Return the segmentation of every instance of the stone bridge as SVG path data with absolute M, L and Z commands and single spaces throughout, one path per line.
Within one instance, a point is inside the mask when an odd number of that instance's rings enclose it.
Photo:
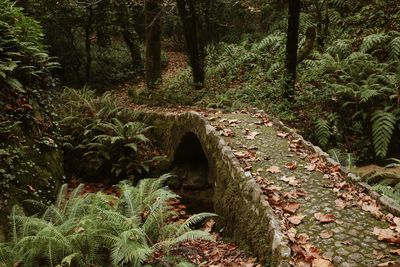
M 158 139 L 156 142 L 162 147 L 170 162 L 175 162 L 199 160 L 202 165 L 203 154 L 207 161 L 207 182 L 212 184 L 214 191 L 213 197 L 214 209 L 219 216 L 224 227 L 224 232 L 240 244 L 248 248 L 258 256 L 261 261 L 271 262 L 271 266 L 281 266 L 290 255 L 290 250 L 283 235 L 279 229 L 279 222 L 275 217 L 269 204 L 261 197 L 262 193 L 250 175 L 246 175 L 239 162 L 218 132 L 201 116 L 195 112 L 189 112 L 180 114 L 172 113 L 161 114 L 160 113 L 138 113 L 137 119 L 155 127 L 155 132 Z
M 330 164 L 337 164 L 326 153 L 306 141 L 296 133 L 279 122 L 275 122 L 273 127 L 259 127 L 254 116 L 239 114 L 226 115 L 221 121 L 246 121 L 245 129 L 234 129 L 236 136 L 244 135 L 242 132 L 257 131 L 258 138 L 245 136 L 240 139 L 229 139 L 229 146 L 208 120 L 198 113 L 194 112 L 174 113 L 138 112 L 135 119 L 154 126 L 155 143 L 163 149 L 170 163 L 179 166 L 199 166 L 206 172 L 202 184 L 213 188 L 213 198 L 214 211 L 219 215 L 219 219 L 224 227 L 224 233 L 241 245 L 246 247 L 268 266 L 289 266 L 294 255 L 293 248 L 282 228 L 282 222 L 286 220 L 290 214 L 284 213 L 277 215 L 276 209 L 271 206 L 266 195 L 256 177 L 268 167 L 280 166 L 279 173 L 267 173 L 269 181 L 286 192 L 293 192 L 293 188 L 280 179 L 283 175 L 300 177 L 302 190 L 307 192 L 305 199 L 298 200 L 301 205 L 298 211 L 304 216 L 303 223 L 296 227 L 297 233 L 305 233 L 309 238 L 321 251 L 321 257 L 328 259 L 336 266 L 374 266 L 383 260 L 377 260 L 374 253 L 381 253 L 387 256 L 385 260 L 394 259 L 389 251 L 397 247 L 377 240 L 373 233 L 374 227 L 387 228 L 388 224 L 376 219 L 362 209 L 351 207 L 342 208 L 335 207 L 336 191 L 328 189 L 327 179 L 323 173 L 303 170 L 307 163 L 305 159 L 289 152 L 289 141 L 276 136 L 277 131 L 286 131 L 299 140 L 308 149 L 324 158 Z M 244 171 L 243 162 L 239 162 L 234 152 L 244 148 L 249 149 L 254 145 L 257 157 L 265 160 L 254 160 L 251 171 Z M 369 194 L 375 199 L 395 214 L 400 214 L 399 206 L 388 199 L 377 194 L 367 185 L 355 181 L 364 195 Z M 338 221 L 330 224 L 321 224 L 313 218 L 316 212 L 332 213 Z M 285 165 L 288 161 L 297 162 L 297 170 L 286 170 Z M 333 237 L 324 240 L 318 236 L 324 231 L 332 233 Z M 345 177 L 356 178 L 344 172 Z M 358 226 L 356 220 L 362 220 Z M 251 142 L 254 138 L 258 142 Z

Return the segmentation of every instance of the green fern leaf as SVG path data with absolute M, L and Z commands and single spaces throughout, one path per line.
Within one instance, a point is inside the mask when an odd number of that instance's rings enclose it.
M 396 122 L 396 118 L 394 114 L 390 112 L 382 111 L 375 111 L 371 119 L 372 125 L 372 135 L 374 148 L 376 156 L 382 158 L 386 157 L 391 139 L 395 128 Z
M 330 127 L 329 122 L 323 119 L 318 119 L 315 124 L 315 132 L 314 136 L 316 137 L 318 144 L 324 147 L 328 144 L 328 141 L 331 134 L 331 130 Z
M 389 58 L 392 60 L 396 60 L 400 59 L 400 36 L 391 40 L 389 44 L 388 43 Z
M 364 38 L 360 48 L 360 51 L 365 53 L 369 51 L 373 48 L 375 48 L 380 45 L 383 45 L 388 39 L 388 35 L 384 33 L 375 33 L 377 34 L 372 34 L 365 37 Z

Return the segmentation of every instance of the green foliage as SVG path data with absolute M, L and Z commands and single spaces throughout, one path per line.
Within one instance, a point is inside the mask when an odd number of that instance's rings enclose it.
M 91 176 L 102 175 L 111 175 L 118 178 L 138 178 L 137 176 L 149 171 L 149 166 L 161 158 L 151 156 L 152 145 L 146 135 L 151 128 L 141 123 L 131 121 L 135 116 L 133 112 L 128 109 L 118 107 L 112 98 L 110 93 L 106 93 L 100 96 L 96 96 L 94 91 L 84 88 L 81 90 L 65 89 L 59 98 L 61 102 L 59 106 L 61 137 L 66 154 L 67 162 L 72 160 L 72 164 L 76 170 L 82 169 L 85 170 L 83 174 Z M 80 168 L 79 162 L 74 162 L 78 155 L 85 160 L 85 164 Z
M 128 79 L 141 70 L 141 55 L 139 39 L 136 30 L 141 22 L 136 14 L 141 8 L 140 4 L 124 0 L 112 1 L 108 0 L 98 1 L 94 0 L 86 1 L 59 0 L 55 6 L 52 0 L 27 1 L 27 13 L 36 18 L 41 24 L 46 35 L 45 40 L 50 47 L 50 54 L 58 58 L 63 70 L 55 73 L 65 85 L 78 87 L 87 84 L 101 88 L 112 85 L 116 82 Z M 134 62 L 131 52 L 138 62 Z M 90 71 L 87 77 L 87 67 Z
M 393 187 L 393 186 L 381 184 L 377 184 L 373 186 L 373 189 L 382 194 L 394 200 L 395 202 L 400 203 L 400 183 L 396 185 L 398 186 Z
M 163 256 L 165 261 L 171 261 L 170 255 L 176 247 L 183 242 L 191 240 L 212 240 L 208 233 L 198 230 L 193 230 L 189 227 L 215 214 L 203 213 L 192 216 L 182 224 L 168 222 L 171 217 L 177 215 L 168 205 L 168 200 L 179 197 L 172 192 L 161 187 L 169 175 L 165 175 L 157 179 L 143 179 L 135 188 L 124 181 L 119 185 L 120 193 L 119 197 L 97 193 L 92 193 L 81 195 L 82 186 L 77 187 L 68 197 L 65 184 L 61 189 L 55 205 L 46 206 L 37 202 L 31 202 L 42 208 L 42 212 L 34 216 L 26 216 L 18 207 L 14 207 L 10 217 L 12 228 L 13 238 L 9 243 L 0 245 L 0 264 L 11 266 L 19 262 L 26 266 L 119 266 L 123 265 L 136 266 L 141 266 L 145 263 L 152 263 L 154 254 Z M 172 257 L 172 263 L 178 264 L 179 259 Z
M 147 174 L 149 171 L 149 162 L 142 162 L 137 156 L 140 145 L 142 149 L 144 144 L 151 142 L 144 134 L 151 128 L 146 126 L 142 123 L 134 122 L 123 123 L 116 118 L 112 118 L 111 122 L 99 123 L 95 126 L 91 125 L 90 127 L 94 127 L 96 134 L 88 143 L 84 139 L 84 143 L 79 145 L 84 151 L 88 151 L 82 155 L 89 161 L 94 163 L 97 167 L 97 169 L 104 169 L 101 167 L 111 165 L 111 173 L 117 177 L 134 178 L 136 174 L 142 174 L 144 170 Z M 86 134 L 90 137 L 91 133 L 90 130 L 87 130 Z
M 53 86 L 53 82 L 49 71 L 56 65 L 49 57 L 44 47 L 41 43 L 43 35 L 40 27 L 37 22 L 23 14 L 20 8 L 15 7 L 9 0 L 0 0 L 0 31 L 1 35 L 0 44 L 0 86 L 2 89 L 0 92 L 0 104 L 2 115 L 0 121 L 7 121 L 12 122 L 18 120 L 23 122 L 25 127 L 31 130 L 36 130 L 36 126 L 45 130 L 47 128 L 42 126 L 50 124 L 50 115 L 46 112 L 49 108 L 49 103 L 47 97 L 47 90 Z M 43 113 L 40 120 L 34 113 Z
M 323 147 L 325 147 L 328 143 L 329 138 L 331 134 L 329 122 L 323 119 L 318 119 L 315 124 L 315 137 L 317 140 L 318 144 L 319 144 Z
M 377 156 L 382 158 L 386 157 L 389 146 L 391 140 L 397 123 L 399 119 L 391 112 L 383 111 L 375 111 L 371 119 L 372 123 L 372 131 L 373 141 L 375 152 Z

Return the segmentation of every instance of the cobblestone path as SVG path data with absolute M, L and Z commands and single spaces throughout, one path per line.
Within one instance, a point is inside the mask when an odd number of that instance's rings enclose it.
M 356 186 L 342 178 L 336 166 L 329 166 L 314 153 L 306 152 L 297 144 L 297 140 L 291 140 L 289 135 L 279 131 L 266 117 L 259 114 L 237 113 L 227 113 L 205 114 L 211 124 L 225 137 L 225 141 L 229 144 L 245 170 L 257 181 L 274 210 L 281 219 L 282 230 L 287 236 L 292 249 L 292 264 L 299 266 L 311 266 L 306 256 L 312 257 L 315 252 L 322 258 L 330 261 L 333 266 L 400 266 L 400 244 L 392 244 L 385 239 L 381 241 L 378 240 L 379 229 L 388 229 L 392 224 L 392 229 L 397 226 L 393 224 L 394 216 L 386 212 L 369 196 Z M 318 266 L 332 266 L 330 265 L 314 265 Z

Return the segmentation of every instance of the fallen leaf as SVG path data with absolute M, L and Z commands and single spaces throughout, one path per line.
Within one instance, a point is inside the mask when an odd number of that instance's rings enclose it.
M 352 245 L 352 241 L 350 240 L 346 240 L 341 243 L 348 246 L 350 246 Z
M 390 229 L 382 229 L 375 227 L 374 226 L 373 234 L 377 235 L 378 236 L 378 240 L 383 241 L 387 241 L 391 243 L 400 244 L 400 233 L 397 233 Z
M 310 163 L 311 164 L 306 164 L 308 165 L 304 166 L 304 170 L 305 169 L 309 171 L 314 171 L 316 168 L 316 164 Z
M 227 129 L 223 129 L 220 131 L 220 135 L 227 137 L 233 137 L 234 135 L 234 133 L 232 129 L 226 128 Z
M 382 251 L 379 251 L 373 250 L 373 254 L 375 258 L 375 259 L 380 260 L 389 256 L 385 255 L 384 254 Z
M 396 254 L 400 256 L 400 249 L 392 249 L 394 250 L 390 250 L 391 255 L 392 254 Z
M 380 217 L 381 211 L 380 213 L 380 208 L 376 202 L 377 201 L 373 201 L 375 202 L 363 203 L 361 207 L 362 209 L 363 210 L 369 212 L 378 217 Z
M 283 176 L 279 178 L 281 180 L 288 183 L 289 185 L 294 186 L 298 186 L 300 183 L 300 181 L 295 178 L 297 177 L 291 176 L 289 177 Z
M 336 207 L 340 209 L 340 210 L 345 208 L 346 207 L 346 203 L 341 199 L 336 199 L 335 201 Z
M 299 225 L 305 217 L 305 215 L 301 215 L 301 214 L 299 215 L 295 215 L 288 218 L 289 222 L 295 225 Z
M 288 202 L 283 205 L 283 210 L 288 212 L 290 213 L 294 213 L 299 209 L 300 205 L 300 203 L 298 202 Z
M 288 237 L 290 241 L 294 242 L 295 241 L 296 233 L 297 233 L 296 229 L 292 227 L 292 228 L 289 229 L 286 234 L 287 234 Z
M 324 230 L 319 234 L 321 238 L 326 239 L 328 239 L 332 237 L 333 236 L 333 232 L 328 230 Z
M 389 261 L 387 262 L 378 264 L 377 266 L 380 267 L 392 266 L 395 267 L 396 265 L 397 264 L 393 261 Z
M 259 132 L 253 131 L 254 132 L 249 132 L 249 133 L 245 135 L 245 138 L 249 140 L 254 140 L 256 136 L 260 134 Z
M 288 133 L 278 131 L 277 133 L 277 137 L 278 136 L 282 138 L 285 138 L 290 134 Z
M 305 251 L 304 251 L 305 253 L 303 254 L 306 260 L 309 261 L 313 259 L 319 258 L 320 256 L 320 252 L 318 248 L 310 244 L 306 244 L 301 247 L 303 247 Z
M 287 169 L 291 170 L 295 170 L 297 167 L 297 162 L 288 162 L 290 163 L 286 163 L 285 166 Z
M 400 232 L 400 219 L 399 217 L 395 217 L 394 216 L 393 221 L 396 226 L 395 231 Z
M 266 189 L 272 191 L 279 191 L 283 188 L 273 185 L 268 186 Z
M 274 173 L 280 173 L 281 171 L 279 167 L 277 166 L 272 166 L 266 170 L 267 172 Z
M 332 262 L 326 259 L 321 258 L 317 258 L 312 261 L 312 267 L 333 267 L 333 266 Z
M 334 222 L 335 220 L 334 215 L 332 214 L 326 214 L 320 213 L 316 213 L 315 215 L 314 213 L 314 217 L 320 222 L 323 223 L 327 223 Z
M 300 244 L 307 244 L 307 243 L 309 240 L 309 236 L 307 235 L 308 234 L 302 233 L 298 235 L 297 238 L 297 242 Z
M 213 219 L 209 219 L 205 224 L 204 229 L 204 231 L 210 233 L 215 224 L 215 221 Z

